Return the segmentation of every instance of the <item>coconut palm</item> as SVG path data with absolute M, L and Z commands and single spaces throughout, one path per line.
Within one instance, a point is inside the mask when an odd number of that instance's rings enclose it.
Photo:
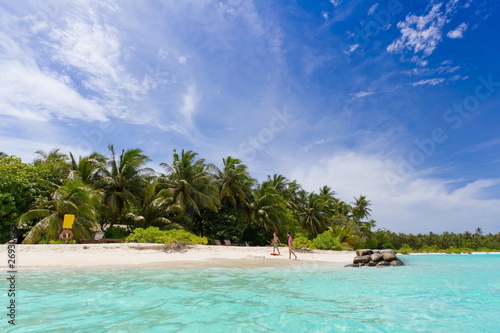
M 149 181 L 143 189 L 143 193 L 140 197 L 140 202 L 135 212 L 126 213 L 126 219 L 132 222 L 134 227 L 139 227 L 146 228 L 150 226 L 181 228 L 178 224 L 172 221 L 176 216 L 182 213 L 182 209 L 177 205 L 173 204 L 173 197 L 166 192 L 171 192 L 171 189 L 165 189 L 159 192 L 157 191 L 159 183 L 157 179 Z
M 36 150 L 38 151 L 34 152 L 40 156 L 36 158 L 33 163 L 35 165 L 43 164 L 57 162 L 55 163 L 59 163 L 61 162 L 66 163 L 68 159 L 68 157 L 66 154 L 60 153 L 60 149 L 53 149 L 53 150 L 48 153 L 47 153 L 42 150 Z
M 267 231 L 271 231 L 281 233 L 283 217 L 286 211 L 285 208 L 286 204 L 284 199 L 280 196 L 274 188 L 268 187 L 257 188 L 254 194 L 254 200 L 251 204 L 253 211 L 253 219 Z
M 108 146 L 111 156 L 108 162 L 109 169 L 105 169 L 103 176 L 97 185 L 104 190 L 103 204 L 107 209 L 103 212 L 109 215 L 110 227 L 112 227 L 122 216 L 125 210 L 129 208 L 131 202 L 137 202 L 142 190 L 146 183 L 146 178 L 150 176 L 155 172 L 151 169 L 145 167 L 145 163 L 151 160 L 144 154 L 141 149 L 122 150 L 121 155 L 117 161 L 113 145 Z
M 369 208 L 368 208 L 371 204 L 369 200 L 366 199 L 366 196 L 360 195 L 359 198 L 354 197 L 355 201 L 353 204 L 352 211 L 352 215 L 355 220 L 355 221 L 360 222 L 361 220 L 370 216 L 371 209 Z
M 310 193 L 307 198 L 307 202 L 305 207 L 303 207 L 299 213 L 299 222 L 304 230 L 307 232 L 309 237 L 312 238 L 326 230 L 328 220 L 331 215 L 327 203 L 322 196 L 314 193 Z
M 324 185 L 324 186 L 320 188 L 319 193 L 322 196 L 328 197 L 335 198 L 336 192 L 332 190 L 332 188 L 326 185 Z
M 241 160 L 230 156 L 222 160 L 224 167 L 222 171 L 218 171 L 216 178 L 219 188 L 219 196 L 221 204 L 229 206 L 234 208 L 244 206 L 251 197 L 252 187 L 255 183 L 255 179 L 251 177 L 247 170 L 247 166 L 241 163 Z
M 89 185 L 94 184 L 100 180 L 101 180 L 105 173 L 106 165 L 108 159 L 103 155 L 99 153 L 95 152 L 88 156 L 84 157 L 79 157 L 78 162 L 75 159 L 72 153 L 70 151 L 71 169 L 68 178 L 77 178 L 81 179 L 84 183 Z
M 173 160 L 172 164 L 160 163 L 167 171 L 166 180 L 166 187 L 170 189 L 174 204 L 182 208 L 181 222 L 187 225 L 189 229 L 193 229 L 192 222 L 194 216 L 201 216 L 200 212 L 203 208 L 213 211 L 217 211 L 219 202 L 219 190 L 216 183 L 214 174 L 216 170 L 215 166 L 205 163 L 205 159 L 201 158 L 196 160 L 195 159 L 198 154 L 190 150 L 185 152 L 183 149 L 180 156 L 174 148 Z
M 276 190 L 278 194 L 282 195 L 286 192 L 289 183 L 287 178 L 285 176 L 278 174 L 274 174 L 272 178 L 269 174 L 268 177 L 267 175 L 268 179 L 266 182 L 270 186 Z
M 99 193 L 93 190 L 78 180 L 68 180 L 52 194 L 52 199 L 47 205 L 51 208 L 43 209 L 37 209 L 31 210 L 21 215 L 17 221 L 18 226 L 28 225 L 35 221 L 35 223 L 24 239 L 23 243 L 31 244 L 36 243 L 46 234 L 47 241 L 53 240 L 57 240 L 62 229 L 62 224 L 65 214 L 71 214 L 75 215 L 75 220 L 72 228 L 74 239 L 89 238 L 93 237 L 93 232 L 99 230 L 99 226 L 95 219 L 97 208 L 99 204 Z

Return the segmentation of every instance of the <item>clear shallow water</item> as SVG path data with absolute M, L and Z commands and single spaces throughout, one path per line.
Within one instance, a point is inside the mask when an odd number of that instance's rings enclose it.
M 285 332 L 500 332 L 500 255 L 428 255 L 424 256 L 401 256 L 408 266 L 381 268 L 263 268 L 259 269 L 143 270 L 84 271 L 80 270 L 40 271 L 25 271 L 18 274 L 16 332 Z M 0 330 L 12 331 L 4 318 Z

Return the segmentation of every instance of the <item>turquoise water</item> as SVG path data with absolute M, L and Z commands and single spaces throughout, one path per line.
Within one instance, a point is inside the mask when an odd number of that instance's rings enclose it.
M 16 329 L 12 329 L 5 318 L 0 325 L 0 330 L 22 332 L 286 332 L 500 332 L 500 255 L 426 255 L 401 257 L 408 265 L 404 267 L 366 268 L 298 268 L 222 269 L 218 268 L 189 270 L 122 270 L 100 271 L 92 270 L 26 271 L 18 273 L 18 282 Z

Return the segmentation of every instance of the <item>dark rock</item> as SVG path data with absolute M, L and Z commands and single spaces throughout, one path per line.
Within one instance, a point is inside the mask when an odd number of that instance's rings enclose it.
M 359 256 L 371 255 L 374 252 L 370 249 L 359 249 L 357 250 L 356 251 L 356 255 Z
M 404 264 L 401 260 L 397 259 L 390 262 L 391 267 L 392 266 L 404 266 Z
M 396 255 L 394 254 L 389 253 L 385 253 L 384 255 L 383 253 L 383 260 L 388 261 L 392 261 L 397 259 Z
M 384 260 L 379 262 L 375 265 L 378 266 L 389 266 L 390 264 L 390 262 Z
M 347 267 L 378 266 L 402 266 L 405 264 L 400 260 L 398 259 L 394 250 L 390 249 L 361 249 L 356 251 L 356 256 L 353 260 L 353 264 L 345 266 Z
M 353 259 L 353 263 L 367 263 L 371 260 L 371 256 L 369 255 L 366 255 L 362 256 L 357 256 Z

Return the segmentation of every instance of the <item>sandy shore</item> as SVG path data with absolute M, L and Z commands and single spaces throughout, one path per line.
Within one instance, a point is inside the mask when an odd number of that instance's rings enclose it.
M 101 269 L 141 268 L 146 269 L 180 269 L 214 267 L 242 268 L 265 267 L 294 267 L 299 266 L 306 267 L 315 266 L 342 267 L 352 262 L 355 255 L 354 251 L 334 251 L 312 250 L 305 252 L 297 251 L 298 260 L 288 259 L 288 247 L 280 248 L 281 256 L 272 256 L 272 247 L 249 247 L 227 246 L 194 245 L 174 250 L 165 248 L 164 244 L 125 243 L 111 244 L 78 244 L 56 245 L 16 245 L 16 270 L 31 269 L 90 268 Z M 7 245 L 1 245 L 0 252 L 0 266 L 3 270 L 7 269 L 8 262 Z

